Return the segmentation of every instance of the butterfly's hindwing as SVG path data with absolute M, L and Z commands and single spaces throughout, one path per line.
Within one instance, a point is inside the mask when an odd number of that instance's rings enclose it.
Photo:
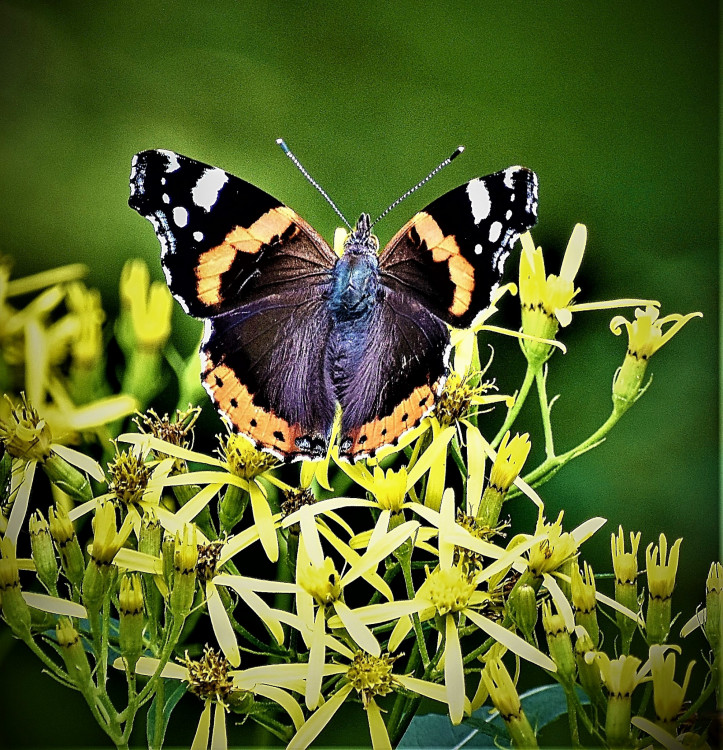
M 294 293 L 270 296 L 208 321 L 209 333 L 201 351 L 203 383 L 221 412 L 237 430 L 247 435 L 260 446 L 286 459 L 321 457 L 326 452 L 335 414 L 335 401 L 331 384 L 324 362 L 330 331 L 330 319 L 321 294 L 301 287 Z
M 373 456 L 380 447 L 395 443 L 401 435 L 416 426 L 433 407 L 445 375 L 449 336 L 447 327 L 409 295 L 386 289 L 364 329 L 364 339 L 358 342 L 358 355 L 352 358 L 336 394 L 343 409 L 339 452 L 341 456 L 353 460 L 363 456 Z M 335 350 L 334 337 L 341 334 L 336 330 L 332 337 L 331 354 L 337 359 L 340 354 Z
M 443 195 L 414 216 L 387 245 L 380 258 L 380 280 L 388 287 L 413 296 L 438 317 L 454 327 L 467 327 L 477 314 L 489 305 L 491 294 L 501 279 L 505 262 L 519 235 L 535 224 L 537 216 L 537 179 L 534 173 L 524 167 L 511 167 L 506 170 L 473 180 Z

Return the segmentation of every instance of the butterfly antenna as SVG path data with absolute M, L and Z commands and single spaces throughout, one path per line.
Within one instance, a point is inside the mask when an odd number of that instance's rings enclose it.
M 313 187 L 317 189 L 326 200 L 348 228 L 351 230 L 351 226 L 339 209 L 322 187 L 315 181 L 291 151 L 283 139 L 279 138 L 275 141 L 310 183 Z
M 453 153 L 432 170 L 426 177 L 406 192 L 396 200 L 371 223 L 370 227 L 373 226 L 410 195 L 420 188 L 445 167 L 449 165 L 454 159 L 464 151 L 464 146 L 458 146 Z

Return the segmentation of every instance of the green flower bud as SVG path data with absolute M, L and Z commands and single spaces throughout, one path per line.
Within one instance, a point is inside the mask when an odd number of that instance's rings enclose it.
M 532 642 L 533 638 L 533 633 L 537 622 L 538 616 L 536 593 L 534 587 L 528 584 L 523 584 L 514 587 L 508 598 L 509 613 L 516 625 L 528 641 Z
M 234 485 L 229 485 L 219 506 L 219 518 L 221 529 L 230 532 L 242 518 L 250 499 L 249 493 Z
M 599 668 L 597 662 L 590 658 L 586 659 L 586 655 L 592 654 L 596 647 L 589 635 L 584 628 L 578 626 L 575 630 L 577 637 L 574 650 L 579 679 L 581 685 L 592 701 L 600 709 L 604 709 L 606 701 L 602 688 L 602 683 Z
M 59 570 L 48 523 L 39 510 L 29 518 L 29 528 L 32 556 L 39 579 L 48 592 L 56 592 Z
M 571 595 L 575 616 L 576 623 L 585 629 L 596 649 L 599 641 L 599 628 L 596 610 L 596 587 L 592 569 L 588 563 L 584 563 L 584 580 L 577 565 L 573 565 L 571 580 Z
M 576 673 L 576 665 L 570 635 L 565 625 L 564 618 L 559 614 L 553 614 L 550 602 L 543 602 L 542 609 L 542 620 L 551 657 L 557 667 L 557 674 L 570 685 L 575 681 Z
M 79 634 L 72 625 L 69 619 L 63 617 L 58 620 L 56 628 L 56 636 L 68 675 L 73 683 L 79 687 L 87 685 L 91 680 L 91 672 L 86 653 L 82 645 Z
M 64 492 L 79 502 L 86 502 L 92 499 L 92 489 L 86 476 L 56 453 L 52 453 L 42 466 L 45 473 L 51 482 Z
M 31 617 L 30 610 L 22 595 L 15 550 L 15 546 L 9 538 L 3 538 L 0 542 L 0 595 L 2 599 L 2 614 L 12 631 L 18 638 L 25 640 L 30 639 Z
M 522 435 L 516 434 L 511 440 L 509 431 L 504 436 L 491 470 L 488 484 L 482 496 L 477 514 L 477 519 L 481 525 L 493 527 L 497 524 L 502 505 L 510 488 L 519 475 L 529 454 L 531 444 L 527 433 Z
M 198 550 L 195 527 L 186 523 L 182 535 L 176 535 L 174 554 L 174 572 L 170 595 L 170 607 L 175 617 L 185 618 L 190 611 L 193 601 L 196 579 L 196 566 L 198 559 Z
M 499 712 L 507 727 L 515 747 L 526 748 L 537 748 L 538 746 L 535 735 L 523 711 L 517 690 L 510 676 L 501 660 L 490 660 L 482 673 L 482 679 L 493 703 Z
M 144 513 L 139 540 L 139 551 L 157 557 L 161 554 L 161 546 L 162 530 L 161 525 L 154 511 L 150 510 Z M 142 579 L 143 593 L 152 632 L 160 621 L 162 612 L 162 596 L 156 584 L 155 577 L 149 574 L 143 574 Z M 170 559 L 171 564 L 168 570 L 172 570 L 172 553 Z
M 674 587 L 679 555 L 679 549 L 683 539 L 679 539 L 671 546 L 669 557 L 667 553 L 667 540 L 662 533 L 659 539 L 659 548 L 651 543 L 646 550 L 646 561 L 649 595 L 646 616 L 646 637 L 649 645 L 664 643 L 668 636 L 671 619 L 671 600 Z
M 712 563 L 706 583 L 706 617 L 705 630 L 706 636 L 712 649 L 717 652 L 723 639 L 723 567 L 720 562 Z
M 119 627 L 119 643 L 121 652 L 132 671 L 143 650 L 143 629 L 144 625 L 143 606 L 143 596 L 140 578 L 137 574 L 124 575 L 121 580 L 118 605 L 120 618 Z
M 49 523 L 50 531 L 61 559 L 61 564 L 65 575 L 74 587 L 79 587 L 83 579 L 85 570 L 85 561 L 72 523 L 63 507 L 59 506 L 49 509 Z
M 625 552 L 625 541 L 622 526 L 619 527 L 618 535 L 613 534 L 611 538 L 612 559 L 615 576 L 615 600 L 637 614 L 638 608 L 637 578 L 638 572 L 637 553 L 641 535 L 640 531 L 636 534 L 630 531 L 631 552 Z M 622 637 L 622 652 L 625 654 L 629 653 L 631 643 L 636 627 L 636 622 L 621 612 L 616 612 L 616 621 Z

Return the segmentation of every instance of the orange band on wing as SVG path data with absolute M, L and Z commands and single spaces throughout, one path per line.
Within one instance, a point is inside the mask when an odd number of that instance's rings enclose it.
M 344 451 L 344 455 L 356 458 L 361 455 L 368 455 L 373 456 L 378 449 L 390 444 L 395 444 L 401 435 L 419 424 L 422 419 L 434 406 L 436 398 L 435 393 L 436 389 L 426 384 L 416 388 L 411 395 L 399 404 L 390 415 L 369 422 L 349 433 L 352 443 L 350 448 Z
M 475 284 L 474 275 L 474 267 L 462 254 L 459 246 L 452 235 L 445 236 L 436 221 L 428 214 L 424 212 L 419 212 L 412 221 L 420 239 L 425 242 L 427 248 L 431 251 L 435 262 L 447 262 L 450 278 L 454 285 L 454 294 L 452 303 L 448 309 L 451 314 L 458 317 L 464 314 L 469 309 Z
M 214 306 L 222 302 L 221 291 L 222 277 L 231 267 L 238 252 L 257 254 L 264 245 L 268 244 L 275 238 L 280 236 L 295 222 L 296 214 L 285 206 L 280 206 L 266 212 L 248 228 L 237 226 L 228 233 L 222 243 L 200 255 L 198 264 L 195 271 L 197 280 L 197 294 L 202 303 L 208 306 Z
M 303 434 L 300 425 L 292 425 L 278 416 L 255 405 L 247 387 L 239 381 L 233 370 L 224 364 L 214 365 L 206 355 L 203 365 L 203 379 L 218 405 L 238 430 L 248 436 L 262 447 L 289 456 L 300 452 L 295 440 Z

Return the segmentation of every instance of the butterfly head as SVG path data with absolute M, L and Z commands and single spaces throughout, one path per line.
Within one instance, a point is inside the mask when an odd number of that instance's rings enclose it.
M 379 248 L 379 242 L 377 237 L 371 233 L 371 227 L 370 216 L 366 213 L 362 213 L 357 223 L 355 228 L 347 237 L 344 243 L 344 253 L 357 254 L 371 253 L 376 255 Z

